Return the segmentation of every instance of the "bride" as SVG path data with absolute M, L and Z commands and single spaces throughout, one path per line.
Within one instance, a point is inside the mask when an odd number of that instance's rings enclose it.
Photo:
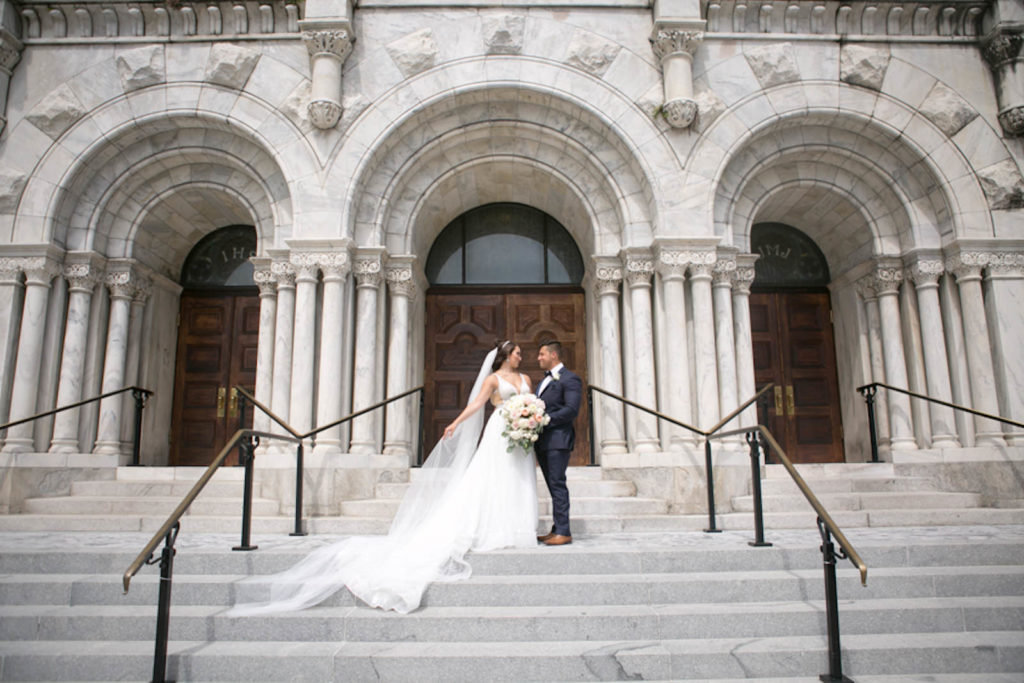
M 352 537 L 316 550 L 286 572 L 258 581 L 270 584 L 270 602 L 240 603 L 228 612 L 232 617 L 302 609 L 318 604 L 344 586 L 369 606 L 409 613 L 420 606 L 423 594 L 430 582 L 464 580 L 472 574 L 465 557 L 467 551 L 536 546 L 537 510 L 536 476 L 533 453 L 511 445 L 502 435 L 503 421 L 500 410 L 494 410 L 480 437 L 484 404 L 489 400 L 497 407 L 514 395 L 531 391 L 529 379 L 516 371 L 522 359 L 520 346 L 503 340 L 487 356 L 472 389 L 466 408 L 448 427 L 406 493 L 387 535 Z

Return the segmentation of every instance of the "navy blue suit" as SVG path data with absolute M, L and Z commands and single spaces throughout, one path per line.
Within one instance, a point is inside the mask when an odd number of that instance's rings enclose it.
M 566 480 L 566 471 L 575 440 L 574 422 L 579 412 L 582 400 L 582 382 L 580 377 L 563 366 L 559 371 L 559 378 L 548 382 L 539 396 L 545 403 L 547 414 L 552 418 L 535 443 L 535 452 L 552 499 L 553 517 L 552 533 L 571 537 L 569 521 L 569 496 Z

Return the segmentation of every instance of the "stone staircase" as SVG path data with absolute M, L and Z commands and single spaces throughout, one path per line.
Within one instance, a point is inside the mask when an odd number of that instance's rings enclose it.
M 264 586 L 250 579 L 284 569 L 330 537 L 257 536 L 258 552 L 231 552 L 235 536 L 193 533 L 186 526 L 178 540 L 167 675 L 178 681 L 386 680 L 401 681 L 736 680 L 813 681 L 827 669 L 820 542 L 815 530 L 769 531 L 770 548 L 750 548 L 748 532 L 581 535 L 572 546 L 471 554 L 474 575 L 469 581 L 431 585 L 423 608 L 406 617 L 358 606 L 344 590 L 320 606 L 297 613 L 235 619 L 222 615 L 239 593 L 256 598 Z M 848 562 L 838 566 L 844 673 L 859 681 L 922 681 L 996 683 L 1024 680 L 1024 526 L 963 527 L 848 530 L 848 535 L 871 569 L 865 588 Z M 158 580 L 156 567 L 144 567 L 123 596 L 119 578 L 148 535 L 139 533 L 53 533 L 4 532 L 0 534 L 0 680 L 37 681 L 148 680 L 151 672 Z
M 982 507 L 978 494 L 941 491 L 927 478 L 898 475 L 891 463 L 829 465 L 799 465 L 802 475 L 841 528 L 953 525 L 1024 524 L 1024 509 L 1017 507 Z M 28 499 L 23 514 L 0 515 L 0 531 L 156 531 L 200 476 L 203 468 L 144 468 L 119 467 L 113 480 L 74 482 L 69 496 Z M 600 467 L 581 467 L 568 469 L 573 527 L 575 534 L 599 534 L 620 532 L 697 531 L 707 527 L 707 514 L 670 514 L 667 500 L 639 496 L 633 482 L 607 478 Z M 306 517 L 305 526 L 311 534 L 385 534 L 408 483 L 378 482 L 373 499 L 343 501 L 339 516 Z M 240 529 L 242 468 L 221 468 L 189 510 L 182 524 L 193 533 L 234 533 Z M 767 465 L 762 483 L 765 529 L 814 529 L 815 515 L 782 465 Z M 254 533 L 282 534 L 293 530 L 293 510 L 261 492 L 257 470 L 252 528 Z M 747 494 L 720 504 L 715 524 L 721 529 L 753 529 L 753 497 Z M 541 529 L 550 525 L 550 499 L 538 473 Z

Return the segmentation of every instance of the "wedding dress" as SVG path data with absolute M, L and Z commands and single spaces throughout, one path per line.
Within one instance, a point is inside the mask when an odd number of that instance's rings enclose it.
M 504 422 L 499 405 L 511 397 L 529 390 L 523 377 L 518 387 L 499 377 L 497 394 L 500 398 L 480 437 L 483 409 L 461 423 L 452 436 L 439 442 L 408 489 L 387 536 L 354 536 L 314 551 L 287 572 L 251 582 L 270 587 L 270 601 L 237 604 L 228 615 L 241 616 L 302 609 L 315 605 L 345 586 L 361 600 L 371 606 L 407 613 L 418 608 L 430 582 L 464 580 L 472 574 L 464 555 L 470 550 L 490 550 L 507 547 L 535 547 L 538 512 L 534 453 L 510 445 L 502 435 Z M 494 359 L 493 350 L 484 362 L 468 401 L 477 395 Z

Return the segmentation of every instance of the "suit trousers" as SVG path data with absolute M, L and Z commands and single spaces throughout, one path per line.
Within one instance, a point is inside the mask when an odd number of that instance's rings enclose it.
M 571 450 L 553 449 L 536 450 L 536 456 L 552 499 L 553 520 L 552 533 L 567 536 L 571 536 L 569 517 L 570 502 L 566 479 L 566 472 L 571 454 Z

